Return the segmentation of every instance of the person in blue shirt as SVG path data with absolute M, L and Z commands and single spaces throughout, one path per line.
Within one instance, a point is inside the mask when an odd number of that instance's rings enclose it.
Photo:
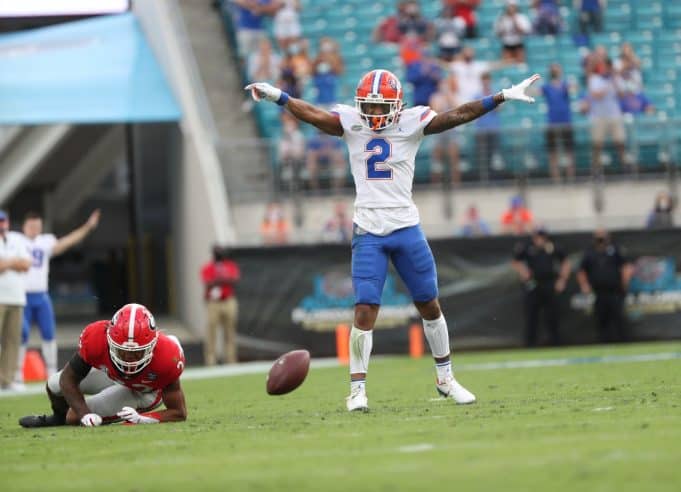
M 337 43 L 329 37 L 325 37 L 320 40 L 319 47 L 319 52 L 314 62 L 314 72 L 313 81 L 314 85 L 317 90 L 317 104 L 325 106 L 330 106 L 338 101 L 338 94 L 339 77 L 344 71 L 344 63 Z
M 549 155 L 550 172 L 554 182 L 561 182 L 561 172 L 559 166 L 559 147 L 561 147 L 568 161 L 566 172 L 566 177 L 570 180 L 574 179 L 575 173 L 574 144 L 574 136 L 570 103 L 570 89 L 568 84 L 562 76 L 562 67 L 554 62 L 550 67 L 550 81 L 542 86 L 541 90 L 548 106 L 547 119 L 548 125 L 545 134 L 547 148 Z
M 420 55 L 416 56 L 416 59 L 407 65 L 407 80 L 413 87 L 413 106 L 428 106 L 431 96 L 437 91 L 439 83 L 442 77 L 442 70 L 437 61 L 420 50 Z
M 477 207 L 474 205 L 470 205 L 466 213 L 466 219 L 461 231 L 461 235 L 465 237 L 477 237 L 490 235 L 491 231 L 487 222 L 480 217 Z
M 282 5 L 280 1 L 276 0 L 233 0 L 234 6 L 233 14 L 237 30 L 237 41 L 239 57 L 243 60 L 253 53 L 257 51 L 261 40 L 265 34 L 263 27 L 263 18 L 266 16 L 273 16 Z
M 580 33 L 583 35 L 588 35 L 590 30 L 594 32 L 598 33 L 603 31 L 603 11 L 605 0 L 579 0 L 579 21 Z
M 477 164 L 483 179 L 488 176 L 491 169 L 503 166 L 499 152 L 501 123 L 498 108 L 487 113 L 475 120 L 476 130 L 476 144 Z M 481 78 L 482 84 L 482 92 L 476 95 L 474 99 L 480 99 L 494 93 L 491 83 L 491 74 L 488 72 L 482 74 Z

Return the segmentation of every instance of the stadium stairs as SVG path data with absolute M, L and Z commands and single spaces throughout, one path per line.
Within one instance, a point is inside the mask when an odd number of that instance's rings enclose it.
M 204 0 L 182 0 L 179 4 L 191 44 L 214 118 L 218 142 L 218 150 L 226 181 L 227 191 L 232 201 L 239 200 L 245 190 L 249 196 L 258 197 L 267 190 L 266 182 L 263 178 L 269 173 L 269 163 L 265 153 L 260 151 L 257 145 L 250 145 L 247 152 L 234 152 L 234 145 L 255 140 L 259 136 L 252 118 L 245 117 L 241 109 L 244 98 L 241 76 L 236 64 L 235 48 L 226 37 L 224 26 L 211 7 L 211 2 Z

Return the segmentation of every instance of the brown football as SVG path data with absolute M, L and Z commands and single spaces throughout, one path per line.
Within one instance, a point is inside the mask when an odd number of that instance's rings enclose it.
M 271 395 L 280 395 L 288 393 L 299 387 L 305 379 L 309 370 L 310 358 L 310 353 L 306 350 L 296 350 L 285 353 L 276 360 L 272 366 L 269 372 L 266 384 L 267 393 Z

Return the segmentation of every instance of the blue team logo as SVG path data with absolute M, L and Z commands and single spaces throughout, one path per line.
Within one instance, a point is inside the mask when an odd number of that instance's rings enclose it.
M 351 322 L 353 318 L 354 297 L 351 277 L 344 267 L 343 271 L 333 270 L 316 274 L 313 279 L 312 293 L 304 297 L 292 311 L 292 321 L 302 325 L 304 329 L 315 331 L 332 331 L 338 324 Z M 402 326 L 418 314 L 409 297 L 396 289 L 395 277 L 389 272 L 387 276 L 381 300 L 381 309 L 376 328 L 391 328 L 397 326 Z

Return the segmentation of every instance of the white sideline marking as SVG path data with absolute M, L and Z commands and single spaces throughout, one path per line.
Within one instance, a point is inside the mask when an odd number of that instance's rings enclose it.
M 617 363 L 659 361 L 681 359 L 681 352 L 666 352 L 664 353 L 578 357 L 556 359 L 545 359 L 491 362 L 454 365 L 457 371 L 479 371 L 503 369 L 534 368 L 603 363 Z M 266 374 L 269 370 L 273 361 L 264 362 L 250 362 L 233 365 L 226 365 L 210 367 L 189 368 L 183 372 L 182 380 L 192 380 L 236 376 L 250 374 Z M 6 390 L 0 392 L 0 398 L 7 397 L 42 394 L 46 383 L 33 383 L 26 385 L 26 390 L 22 391 Z M 311 360 L 311 369 L 340 367 L 336 358 L 320 358 Z M 441 397 L 431 401 L 445 401 Z
M 610 411 L 614 409 L 614 407 L 610 406 L 606 407 L 597 407 L 592 410 L 596 412 Z
M 398 447 L 397 450 L 403 453 L 410 453 L 425 452 L 434 449 L 434 445 L 427 443 L 420 443 L 422 444 L 407 445 Z

